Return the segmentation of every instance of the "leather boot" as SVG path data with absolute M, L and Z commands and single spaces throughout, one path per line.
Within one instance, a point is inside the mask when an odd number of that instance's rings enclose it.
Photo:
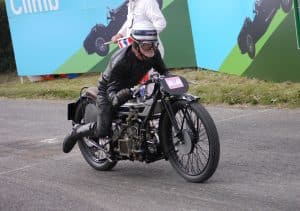
M 74 126 L 72 132 L 65 137 L 63 142 L 63 146 L 62 148 L 64 153 L 68 153 L 72 150 L 76 143 L 78 139 L 82 138 L 86 136 L 93 135 L 94 133 L 94 127 L 95 123 L 87 123 L 89 124 L 81 125 L 78 124 Z

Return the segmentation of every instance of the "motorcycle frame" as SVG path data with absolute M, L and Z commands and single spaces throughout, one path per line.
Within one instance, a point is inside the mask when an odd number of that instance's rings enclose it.
M 153 102 L 149 110 L 149 112 L 141 121 L 141 127 L 139 131 L 139 136 L 144 138 L 147 132 L 147 127 L 149 120 L 153 119 L 155 110 L 160 99 L 161 103 L 161 111 L 159 119 L 159 129 L 158 133 L 161 134 L 160 128 L 162 123 L 161 122 L 162 117 L 166 115 L 169 119 L 175 130 L 175 137 L 182 138 L 182 134 L 177 122 L 172 108 L 172 104 L 180 100 L 185 100 L 186 104 L 184 111 L 184 116 L 188 122 L 192 123 L 192 121 L 186 113 L 188 108 L 189 104 L 196 101 L 196 102 L 201 98 L 185 93 L 178 95 L 171 95 L 161 89 L 161 85 L 160 81 L 156 81 L 155 84 L 154 89 L 151 95 L 146 98 L 147 99 L 153 98 Z M 82 92 L 88 87 L 83 87 L 80 92 L 80 96 L 76 102 L 68 104 L 68 120 L 72 120 L 73 124 L 75 124 L 75 120 L 74 117 L 76 109 L 80 102 L 85 98 L 91 98 Z M 166 159 L 168 159 L 168 154 L 167 143 L 160 142 L 160 146 L 161 146 Z M 152 81 L 149 81 L 144 84 L 152 83 Z M 195 128 L 192 128 L 193 132 L 195 131 Z
M 147 132 L 147 124 L 148 122 L 154 115 L 155 108 L 159 100 L 161 100 L 162 108 L 161 114 L 160 116 L 159 125 L 161 125 L 161 118 L 165 115 L 167 115 L 173 126 L 176 134 L 175 137 L 182 138 L 182 134 L 180 129 L 175 118 L 175 115 L 172 108 L 172 103 L 173 103 L 179 100 L 185 100 L 187 103 L 185 109 L 184 116 L 187 120 L 187 121 L 191 123 L 191 119 L 186 114 L 187 109 L 190 103 L 195 102 L 196 102 L 201 98 L 186 93 L 180 94 L 182 95 L 171 96 L 167 93 L 163 92 L 160 88 L 161 86 L 159 82 L 156 82 L 154 87 L 153 94 L 148 97 L 148 99 L 154 97 L 154 99 L 149 112 L 142 122 L 141 127 L 143 131 Z M 165 143 L 160 143 L 161 146 L 165 156 L 166 161 L 168 158 L 168 153 L 167 144 Z M 195 131 L 195 128 L 192 128 L 193 132 Z M 161 132 L 159 128 L 159 130 L 159 135 Z

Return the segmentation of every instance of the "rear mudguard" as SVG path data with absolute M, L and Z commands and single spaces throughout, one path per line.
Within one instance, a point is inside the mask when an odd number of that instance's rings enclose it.
M 165 109 L 166 108 L 163 108 L 161 114 L 161 116 L 159 122 L 159 134 L 160 144 L 163 152 L 165 156 L 163 157 L 167 160 L 168 160 L 169 154 L 169 150 L 168 143 L 165 142 L 162 137 L 162 133 L 164 133 L 167 131 L 162 131 L 161 129 L 164 122 L 166 118 L 170 118 L 169 117 Z M 189 104 L 193 102 L 199 102 L 197 101 L 201 98 L 199 97 L 188 94 L 184 94 L 179 96 L 174 97 L 171 101 L 171 105 L 176 102 L 181 100 L 186 101 L 187 104 Z
M 75 121 L 75 114 L 77 110 L 80 103 L 86 100 L 90 100 L 95 102 L 97 97 L 98 92 L 98 88 L 96 87 L 83 87 L 80 92 L 80 96 L 75 102 L 71 103 L 68 104 L 68 120 L 72 120 L 74 124 L 75 123 L 79 123 Z
M 75 122 L 75 115 L 77 108 L 81 101 L 82 99 L 83 101 L 83 97 L 78 98 L 75 102 L 73 102 L 68 104 L 67 107 L 67 119 L 69 120 L 73 120 L 71 121 Z

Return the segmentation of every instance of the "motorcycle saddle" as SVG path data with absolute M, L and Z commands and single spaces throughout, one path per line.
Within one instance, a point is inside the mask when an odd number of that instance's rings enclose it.
M 95 100 L 96 100 L 97 96 L 97 95 L 99 91 L 97 87 L 89 87 L 86 91 L 86 96 L 90 97 Z

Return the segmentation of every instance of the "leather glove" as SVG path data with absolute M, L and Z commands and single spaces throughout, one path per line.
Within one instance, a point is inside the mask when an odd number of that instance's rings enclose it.
M 111 97 L 112 106 L 115 107 L 121 106 L 123 104 L 127 101 L 132 98 L 132 95 L 130 89 L 126 88 L 127 89 L 123 89 L 118 92 Z

